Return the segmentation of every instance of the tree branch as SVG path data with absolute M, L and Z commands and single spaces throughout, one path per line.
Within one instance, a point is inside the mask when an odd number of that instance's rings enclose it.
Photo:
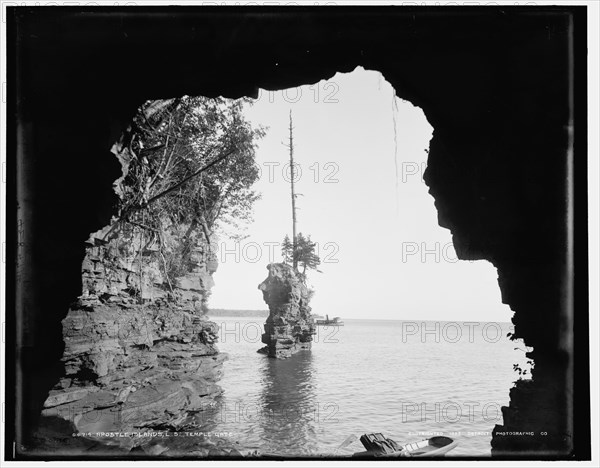
M 190 180 L 216 164 L 220 162 L 231 155 L 236 150 L 235 146 L 233 149 L 203 167 L 173 186 L 157 195 L 148 200 L 146 207 L 160 198 L 170 193 L 185 184 Z

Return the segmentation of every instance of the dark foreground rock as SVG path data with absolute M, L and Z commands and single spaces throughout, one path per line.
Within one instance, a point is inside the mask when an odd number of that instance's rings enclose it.
M 303 280 L 302 276 L 289 265 L 282 263 L 268 264 L 269 275 L 258 287 L 263 293 L 263 297 L 269 308 L 269 316 L 264 324 L 265 332 L 262 336 L 262 342 L 268 345 L 259 351 L 276 358 L 286 358 L 303 349 L 310 349 L 316 329 L 309 304 L 309 290 Z
M 42 417 L 42 423 L 34 436 L 32 446 L 20 448 L 25 453 L 47 459 L 53 457 L 60 459 L 91 457 L 139 459 L 187 459 L 210 458 L 236 459 L 257 457 L 261 454 L 254 448 L 244 446 L 230 437 L 225 437 L 220 433 L 203 432 L 191 426 L 183 426 L 180 431 L 143 431 L 107 433 L 101 437 L 90 437 L 85 434 L 73 432 L 74 426 L 62 418 L 50 417 Z

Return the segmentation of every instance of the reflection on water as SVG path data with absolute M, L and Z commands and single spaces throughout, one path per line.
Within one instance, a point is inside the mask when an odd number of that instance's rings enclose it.
M 262 370 L 262 380 L 261 405 L 265 415 L 261 420 L 261 425 L 263 441 L 270 451 L 281 453 L 303 454 L 316 453 L 317 449 L 315 433 L 315 424 L 319 417 L 313 378 L 314 369 L 311 351 L 303 351 L 285 360 L 279 360 L 266 358 Z
M 315 368 L 311 351 L 304 350 L 285 360 L 273 359 L 258 353 L 246 354 L 252 361 L 253 368 L 247 369 L 247 363 L 234 362 L 235 356 L 231 357 L 229 363 L 229 375 L 222 384 L 227 390 L 218 400 L 216 404 L 197 414 L 195 420 L 200 430 L 207 433 L 230 433 L 234 441 L 239 441 L 242 448 L 253 450 L 258 449 L 261 453 L 298 456 L 318 454 L 318 439 L 315 426 L 323 416 L 322 410 L 316 402 L 315 381 Z M 227 385 L 229 378 L 236 382 L 234 386 Z
M 414 334 L 403 338 L 404 321 L 347 321 L 345 326 L 334 332 L 321 328 L 311 351 L 302 351 L 286 360 L 271 359 L 255 351 L 261 347 L 260 334 L 249 332 L 261 329 L 263 319 L 229 318 L 218 324 L 223 332 L 218 347 L 231 358 L 224 364 L 224 377 L 218 384 L 225 390 L 216 407 L 203 415 L 202 430 L 228 433 L 231 441 L 238 442 L 241 449 L 284 455 L 313 456 L 332 454 L 349 435 L 380 432 L 400 443 L 415 442 L 425 437 L 424 433 L 440 433 L 457 439 L 459 445 L 449 456 L 489 456 L 493 425 L 502 423 L 501 406 L 508 404 L 508 390 L 515 379 L 512 363 L 524 363 L 525 355 L 507 338 L 508 324 L 503 324 L 495 336 L 487 336 L 483 331 L 495 329 L 501 325 L 483 323 L 468 329 L 460 323 L 461 339 L 446 340 L 432 333 L 436 326 L 442 331 L 445 324 L 425 323 L 422 328 L 430 331 L 428 335 Z M 348 452 L 364 450 L 357 440 Z

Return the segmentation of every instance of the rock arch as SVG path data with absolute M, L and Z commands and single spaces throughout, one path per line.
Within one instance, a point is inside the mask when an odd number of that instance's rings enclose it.
M 167 8 L 114 10 L 7 8 L 10 40 L 8 63 L 14 71 L 9 82 L 9 114 L 18 118 L 9 131 L 9 154 L 17 155 L 10 165 L 8 193 L 19 195 L 8 202 L 13 214 L 8 265 L 18 265 L 7 285 L 17 315 L 8 318 L 7 345 L 18 359 L 11 377 L 23 378 L 15 406 L 7 402 L 7 419 L 17 418 L 19 439 L 23 441 L 60 369 L 56 366 L 62 352 L 60 322 L 81 287 L 80 270 L 86 236 L 108 223 L 113 203 L 112 183 L 119 175 L 119 167 L 109 148 L 144 99 L 191 95 L 256 96 L 258 88 L 281 89 L 315 82 L 360 66 L 381 71 L 400 97 L 420 106 L 435 130 L 430 149 L 426 181 L 436 201 L 440 225 L 451 230 L 459 259 L 489 259 L 498 269 L 503 301 L 513 308 L 516 334 L 534 349 L 534 381 L 511 389 L 511 403 L 504 413 L 504 430 L 545 430 L 551 437 L 493 437 L 495 455 L 560 456 L 587 454 L 589 419 L 585 404 L 573 408 L 573 400 L 588 401 L 587 280 L 585 269 L 573 284 L 573 259 L 586 262 L 586 217 L 578 214 L 572 232 L 569 193 L 586 206 L 585 110 L 571 114 L 571 95 L 577 103 L 585 103 L 585 56 L 575 55 L 575 74 L 568 73 L 571 48 L 585 43 L 585 7 L 499 8 L 452 10 L 409 8 L 280 8 L 265 9 Z M 570 153 L 575 121 L 575 153 Z

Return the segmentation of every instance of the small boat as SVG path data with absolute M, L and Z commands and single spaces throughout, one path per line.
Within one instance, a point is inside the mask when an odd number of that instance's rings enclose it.
M 343 326 L 345 322 L 341 321 L 340 317 L 334 317 L 334 318 L 330 320 L 328 315 L 325 316 L 327 317 L 323 320 L 317 320 L 315 321 L 316 325 L 325 326 Z
M 446 453 L 455 448 L 459 444 L 454 439 L 444 436 L 436 436 L 416 442 L 401 446 L 391 439 L 385 437 L 378 432 L 373 434 L 366 434 L 361 437 L 360 441 L 367 450 L 366 451 L 354 453 L 353 457 L 443 457 Z

